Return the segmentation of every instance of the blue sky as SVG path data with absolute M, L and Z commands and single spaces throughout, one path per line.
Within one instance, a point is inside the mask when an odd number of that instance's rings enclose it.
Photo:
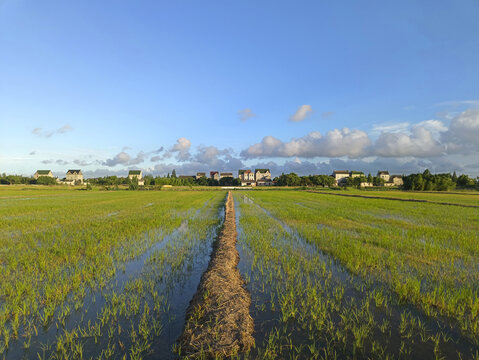
M 125 174 L 127 169 L 140 168 L 155 174 L 165 174 L 173 169 L 185 174 L 207 170 L 236 170 L 240 167 L 270 167 L 274 172 L 325 173 L 338 168 L 371 172 L 386 168 L 393 172 L 405 173 L 429 168 L 437 172 L 456 170 L 479 176 L 479 5 L 477 1 L 371 2 L 265 1 L 48 1 L 0 0 L 0 172 L 32 174 L 39 168 L 50 168 L 60 177 L 70 168 L 80 168 L 88 175 Z

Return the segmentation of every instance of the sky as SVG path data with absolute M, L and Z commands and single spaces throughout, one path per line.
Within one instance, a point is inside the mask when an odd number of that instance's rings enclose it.
M 472 176 L 479 176 L 479 5 L 476 0 L 452 1 L 231 1 L 89 0 L 75 1 L 53 0 L 0 0 L 0 173 L 31 175 L 38 169 L 51 169 L 56 176 L 63 177 L 68 169 L 81 169 L 86 176 L 125 175 L 129 169 L 139 169 L 154 175 L 164 175 L 176 168 L 176 174 L 191 175 L 198 171 L 270 168 L 274 176 L 289 172 L 301 174 L 329 174 L 334 170 L 354 170 L 375 173 L 381 169 L 398 175 L 421 171 L 466 173 Z

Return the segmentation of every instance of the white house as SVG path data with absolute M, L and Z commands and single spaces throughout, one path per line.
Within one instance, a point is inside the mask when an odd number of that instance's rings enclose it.
M 255 178 L 255 174 L 250 170 L 238 170 L 238 178 L 239 178 L 241 182 L 241 186 L 256 186 Z
M 269 169 L 255 169 L 255 179 L 256 181 L 263 180 L 271 180 L 271 174 Z
M 138 185 L 142 186 L 144 185 L 144 181 L 142 175 L 142 171 L 140 170 L 130 170 L 128 176 L 129 180 L 132 180 L 137 179 L 138 183 Z
M 347 179 L 350 175 L 350 172 L 348 171 L 333 171 L 333 175 L 331 176 L 337 181 L 335 182 L 339 185 L 345 182 L 346 182 L 346 177 Z
M 54 177 L 52 171 L 50 170 L 37 170 L 33 176 L 36 181 L 40 176 L 52 177 L 52 178 Z
M 81 171 L 82 170 L 68 170 L 66 174 L 66 182 L 69 182 L 73 184 L 77 184 L 78 183 L 83 184 L 83 175 Z
M 228 177 L 229 179 L 229 177 L 233 178 L 233 173 L 229 172 L 222 172 L 220 175 L 220 179 Z
M 389 182 L 390 178 L 389 172 L 387 171 L 378 171 L 377 176 L 378 177 L 382 179 L 386 182 Z

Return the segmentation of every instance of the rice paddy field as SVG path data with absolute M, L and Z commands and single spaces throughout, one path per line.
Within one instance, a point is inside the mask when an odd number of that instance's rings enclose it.
M 234 191 L 239 269 L 251 298 L 250 313 L 254 322 L 254 348 L 233 358 L 257 359 L 479 359 L 479 208 L 458 205 L 479 206 L 479 196 L 470 194 L 345 191 L 339 193 L 420 199 L 431 202 L 408 202 L 377 198 L 352 197 L 302 191 L 252 191 Z M 184 327 L 187 308 L 209 263 L 212 245 L 223 222 L 226 191 L 90 191 L 2 187 L 0 191 L 0 359 L 182 359 L 182 350 L 177 341 Z

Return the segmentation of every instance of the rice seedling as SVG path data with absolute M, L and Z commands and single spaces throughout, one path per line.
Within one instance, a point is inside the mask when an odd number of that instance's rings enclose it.
M 66 191 L 57 191 L 54 196 L 37 196 L 33 202 L 8 201 L 0 206 L 0 220 L 2 224 L 0 232 L 0 320 L 4 324 L 0 338 L 0 352 L 5 359 L 23 357 L 26 350 L 29 357 L 50 358 L 65 358 L 120 357 L 126 354 L 130 358 L 141 358 L 149 354 L 164 353 L 171 354 L 171 346 L 176 339 L 171 333 L 180 333 L 188 300 L 177 301 L 184 296 L 187 300 L 195 289 L 202 271 L 207 265 L 210 245 L 222 218 L 218 214 L 224 200 L 225 192 L 186 192 L 182 193 L 140 192 L 87 193 Z M 18 336 L 26 331 L 26 322 L 36 331 L 25 337 Z M 167 336 L 161 332 L 168 328 Z M 114 217 L 107 214 L 117 213 Z
M 288 191 L 262 192 L 253 191 L 236 195 L 240 228 L 241 269 L 250 280 L 247 285 L 252 295 L 253 304 L 268 304 L 255 307 L 256 342 L 258 347 L 252 357 L 261 357 L 274 349 L 276 357 L 294 356 L 288 348 L 304 345 L 301 357 L 317 357 L 310 350 L 318 347 L 327 348 L 324 357 L 335 356 L 343 358 L 408 357 L 435 358 L 460 354 L 469 357 L 477 350 L 477 338 L 473 328 L 471 316 L 477 299 L 477 274 L 471 269 L 477 269 L 477 224 L 478 214 L 476 210 L 456 208 L 450 218 L 443 215 L 447 208 L 441 205 L 407 203 L 357 198 L 347 199 L 340 197 Z M 434 288 L 443 300 L 440 307 L 436 302 L 429 314 L 423 305 L 432 303 L 429 297 Z M 285 336 L 270 337 L 280 328 Z M 468 266 L 453 266 L 458 261 Z M 420 239 L 426 239 L 425 245 Z

